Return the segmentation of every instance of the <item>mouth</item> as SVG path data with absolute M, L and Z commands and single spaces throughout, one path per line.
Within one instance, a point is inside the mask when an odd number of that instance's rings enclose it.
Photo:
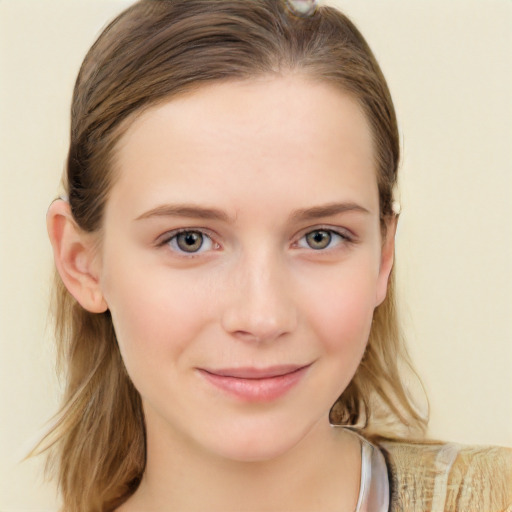
M 300 382 L 312 363 L 304 365 L 284 365 L 261 368 L 250 367 L 238 368 L 207 369 L 201 368 L 197 369 L 201 376 L 210 384 L 225 393 L 243 401 L 254 402 L 267 402 L 275 400 L 287 393 Z

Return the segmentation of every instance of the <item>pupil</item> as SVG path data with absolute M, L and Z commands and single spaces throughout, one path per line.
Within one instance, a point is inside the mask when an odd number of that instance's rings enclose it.
M 187 245 L 194 245 L 196 242 L 197 236 L 193 234 L 188 234 L 187 236 L 186 234 L 185 240 Z

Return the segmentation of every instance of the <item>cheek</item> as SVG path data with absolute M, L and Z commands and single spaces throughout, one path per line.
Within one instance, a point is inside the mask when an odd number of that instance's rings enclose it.
M 327 353 L 344 357 L 353 354 L 355 358 L 362 356 L 367 342 L 373 318 L 376 284 L 371 268 L 366 267 L 366 272 L 356 269 L 354 271 L 342 272 L 330 279 L 323 290 L 316 289 L 315 293 L 310 295 L 307 308 L 311 313 L 310 318 L 315 330 L 320 334 L 324 349 Z
M 178 274 L 155 272 L 152 267 L 136 266 L 126 262 L 111 269 L 105 282 L 105 291 L 121 353 L 129 374 L 135 382 L 141 373 L 155 372 L 164 362 L 179 366 L 183 354 L 200 332 L 206 326 L 213 315 L 210 310 L 212 302 L 206 291 Z

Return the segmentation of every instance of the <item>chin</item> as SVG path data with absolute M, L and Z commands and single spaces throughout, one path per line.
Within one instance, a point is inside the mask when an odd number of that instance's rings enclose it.
M 219 436 L 211 440 L 210 449 L 224 459 L 240 462 L 265 462 L 279 458 L 291 451 L 304 440 L 312 429 L 314 425 L 299 425 L 288 422 L 282 425 L 257 425 L 256 421 L 245 429 L 243 424 L 239 424 L 236 429 L 227 429 Z
M 276 443 L 272 444 L 266 443 L 265 445 L 257 444 L 248 444 L 238 443 L 236 444 L 232 444 L 228 447 L 216 447 L 215 451 L 220 457 L 230 461 L 245 463 L 249 463 L 266 462 L 277 459 L 289 452 L 297 443 Z

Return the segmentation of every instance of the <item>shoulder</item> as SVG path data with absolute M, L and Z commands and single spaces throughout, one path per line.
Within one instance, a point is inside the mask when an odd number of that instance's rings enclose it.
M 455 443 L 391 441 L 383 440 L 378 443 L 386 459 L 390 478 L 391 496 L 391 511 L 442 511 L 446 512 L 481 511 L 491 512 L 506 511 L 512 512 L 512 448 L 460 445 Z

